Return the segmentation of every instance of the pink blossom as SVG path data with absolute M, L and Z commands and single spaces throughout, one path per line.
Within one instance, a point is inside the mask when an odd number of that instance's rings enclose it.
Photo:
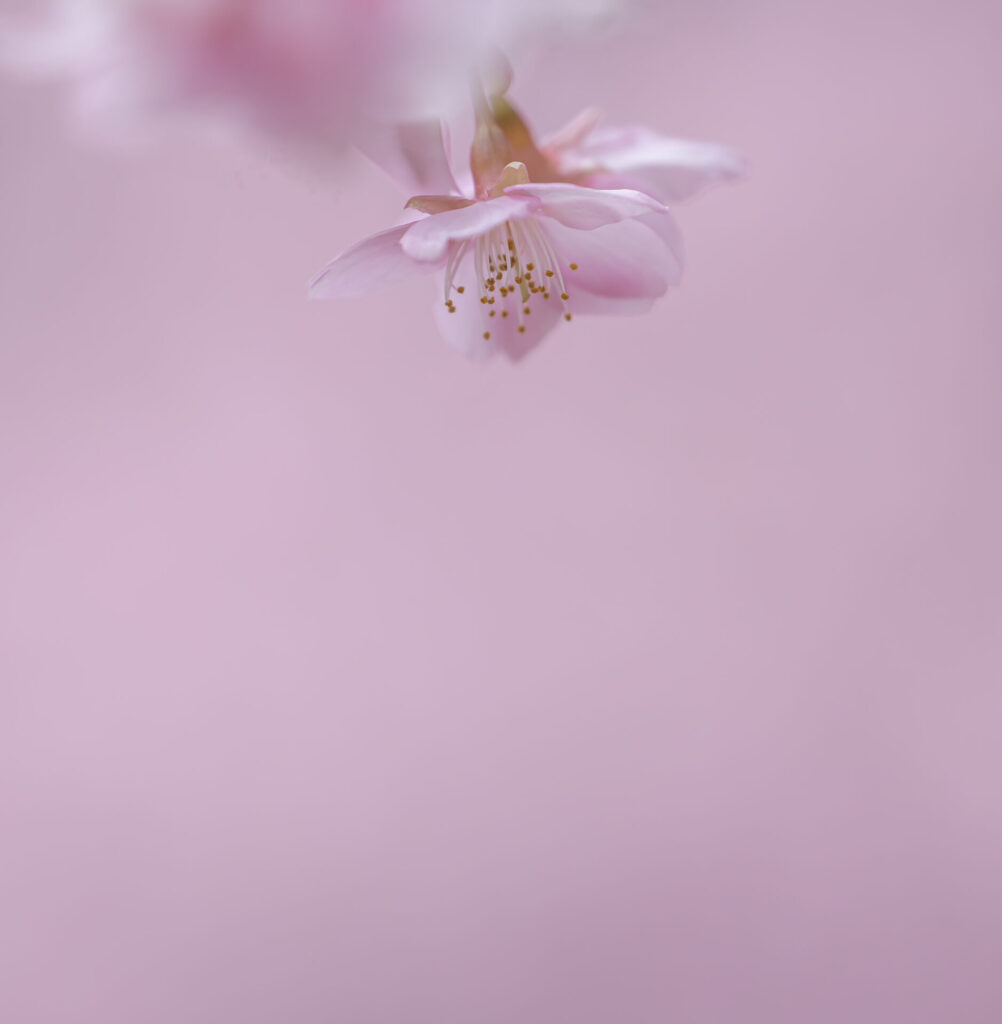
M 447 340 L 473 358 L 485 358 L 499 352 L 519 360 L 561 322 L 580 314 L 630 315 L 645 312 L 681 278 L 683 258 L 680 236 L 667 208 L 647 194 L 627 189 L 600 190 L 564 183 L 531 183 L 524 164 L 514 162 L 505 167 L 489 192 L 479 187 L 476 200 L 452 195 L 418 197 L 407 204 L 425 217 L 373 236 L 334 259 L 309 287 L 313 298 L 336 298 L 364 294 L 423 273 L 437 273 L 441 297 L 436 304 L 437 323 Z
M 630 187 L 642 190 L 667 203 L 688 200 L 712 185 L 738 179 L 746 174 L 746 162 L 740 154 L 721 144 L 668 137 L 643 126 L 599 126 L 596 112 L 588 111 L 543 145 L 543 151 L 555 165 L 561 178 L 584 180 L 593 187 Z
M 492 114 L 508 140 L 513 157 L 526 163 L 534 181 L 568 181 L 599 188 L 630 188 L 645 192 L 665 203 L 676 203 L 690 199 L 710 186 L 743 177 L 747 170 L 745 158 L 733 150 L 720 144 L 672 138 L 641 126 L 604 127 L 599 124 L 600 114 L 594 110 L 585 111 L 552 137 L 537 145 L 525 120 L 506 98 L 500 95 L 492 98 Z

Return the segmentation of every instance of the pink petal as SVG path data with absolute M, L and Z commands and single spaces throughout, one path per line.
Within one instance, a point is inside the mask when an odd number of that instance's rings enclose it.
M 711 185 L 743 177 L 748 172 L 745 158 L 733 150 L 718 144 L 670 138 L 641 127 L 599 128 L 578 146 L 567 150 L 562 157 L 562 168 L 567 172 L 595 170 L 597 177 L 589 182 L 596 187 L 634 187 L 649 191 L 664 202 L 677 202 L 691 198 Z
M 536 199 L 539 212 L 567 226 L 581 230 L 589 230 L 648 213 L 665 209 L 661 203 L 644 193 L 632 190 L 601 190 L 563 183 L 542 183 L 514 186 L 506 189 L 506 195 Z
M 638 218 L 638 223 L 643 224 L 657 235 L 668 250 L 668 256 L 664 264 L 666 276 L 669 286 L 681 285 L 685 264 L 685 247 L 682 232 L 675 218 L 670 214 L 653 213 Z
M 593 133 L 602 115 L 601 111 L 596 108 L 587 108 L 575 117 L 546 141 L 543 146 L 544 150 L 555 151 L 574 148 L 584 143 L 587 138 Z
M 401 239 L 413 225 L 405 224 L 371 237 L 350 248 L 334 259 L 309 285 L 309 298 L 333 299 L 365 294 L 395 285 L 413 276 L 423 274 L 435 269 L 435 263 L 421 262 L 410 259 L 401 248 Z
M 561 263 L 565 286 L 573 305 L 576 295 L 581 303 L 577 308 L 582 312 L 589 311 L 587 301 L 580 297 L 581 292 L 604 299 L 627 300 L 630 313 L 646 308 L 632 300 L 650 300 L 664 295 L 670 285 L 678 284 L 682 269 L 679 255 L 665 242 L 660 233 L 639 220 L 627 220 L 588 231 L 577 231 L 552 222 L 546 225 L 546 232 Z M 606 304 L 592 305 L 595 311 L 616 311 Z M 671 218 L 669 214 L 659 214 L 656 219 Z M 573 263 L 578 269 L 569 269 Z
M 380 131 L 371 129 L 360 148 L 362 152 L 394 179 L 408 196 L 420 193 L 442 195 L 457 195 L 458 188 L 449 164 L 444 128 L 438 121 L 422 121 L 403 124 Z
M 472 239 L 487 232 L 509 220 L 524 218 L 531 215 L 531 203 L 524 198 L 503 196 L 498 198 L 475 203 L 462 209 L 452 210 L 430 216 L 413 224 L 403 237 L 401 244 L 404 252 L 415 261 L 439 261 L 445 258 L 450 242 Z
M 465 293 L 451 296 L 457 312 L 450 314 L 439 297 L 435 307 L 435 317 L 440 331 L 449 344 L 474 360 L 482 361 L 500 353 L 512 360 L 519 360 L 539 344 L 550 331 L 561 321 L 564 311 L 559 301 L 539 302 L 533 300 L 531 314 L 518 317 L 519 304 L 513 300 L 503 305 L 499 300 L 492 306 L 484 306 L 479 300 L 472 259 L 465 258 L 455 279 L 456 284 L 465 288 Z M 508 318 L 501 315 L 506 309 L 509 313 Z M 525 328 L 524 332 L 519 331 L 520 324 Z M 489 316 L 493 309 L 495 316 Z

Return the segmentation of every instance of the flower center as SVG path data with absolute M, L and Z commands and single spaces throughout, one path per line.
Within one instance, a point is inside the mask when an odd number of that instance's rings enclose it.
M 474 240 L 465 242 L 456 248 L 448 260 L 445 276 L 445 304 L 451 313 L 457 310 L 451 293 L 464 294 L 466 288 L 453 284 L 459 268 L 471 249 L 479 302 L 483 306 L 486 322 L 485 339 L 489 339 L 490 320 L 498 317 L 505 319 L 514 316 L 517 320 L 519 333 L 526 333 L 525 319 L 543 302 L 557 301 L 563 306 L 565 319 L 569 322 L 573 318 L 566 305 L 570 298 L 560 263 L 546 234 L 534 220 L 510 220 Z M 572 262 L 569 269 L 576 270 L 578 265 Z

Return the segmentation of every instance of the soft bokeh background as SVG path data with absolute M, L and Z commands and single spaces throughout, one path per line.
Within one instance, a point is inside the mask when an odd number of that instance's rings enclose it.
M 739 145 L 754 161 L 753 179 L 681 210 L 691 257 L 686 285 L 646 320 L 575 322 L 520 367 L 467 365 L 433 335 L 426 285 L 339 306 L 304 302 L 305 281 L 331 254 L 397 215 L 399 197 L 359 167 L 337 183 L 280 155 L 181 138 L 133 155 L 85 147 L 66 130 L 61 95 L 4 83 L 0 89 L 0 1013 L 3 1024 L 501 1024 L 566 1021 L 588 1024 L 994 1024 L 1002 1018 L 1002 752 L 1002 483 L 1000 8 L 987 2 L 717 1 L 663 9 L 648 33 L 532 68 L 518 92 L 543 128 L 598 100 L 616 117 Z

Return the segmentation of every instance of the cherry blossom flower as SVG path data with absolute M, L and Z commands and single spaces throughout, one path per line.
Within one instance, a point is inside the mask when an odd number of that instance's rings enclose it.
M 563 181 L 584 184 L 594 188 L 630 188 L 645 192 L 665 203 L 678 203 L 692 198 L 711 186 L 743 177 L 747 170 L 745 159 L 733 150 L 720 144 L 672 138 L 640 126 L 603 127 L 599 124 L 600 113 L 595 110 L 584 111 L 560 131 L 537 146 L 528 125 L 513 105 L 501 94 L 491 99 L 495 121 L 508 140 L 513 157 L 525 163 L 534 181 Z
M 629 315 L 645 312 L 681 278 L 683 259 L 680 235 L 666 207 L 647 194 L 627 189 L 599 190 L 568 183 L 531 183 L 525 164 L 511 161 L 489 187 L 490 147 L 474 145 L 473 158 L 478 197 L 472 199 L 453 195 L 415 197 L 407 205 L 425 216 L 371 237 L 333 260 L 310 286 L 311 298 L 336 298 L 364 294 L 423 273 L 438 273 L 440 296 L 435 308 L 439 327 L 447 340 L 473 358 L 482 359 L 500 352 L 514 361 L 529 353 L 560 321 L 571 321 L 575 314 Z
M 509 0 L 496 4 L 467 3 L 463 0 L 46 0 L 47 17 L 0 37 L 0 58 L 26 72 L 72 81 L 78 106 L 89 119 L 133 128 L 137 115 L 190 110 L 220 114 L 271 133 L 329 147 L 367 138 L 371 130 L 392 124 L 447 116 L 466 98 L 469 73 L 499 50 L 520 49 L 535 39 L 598 24 L 625 0 Z

